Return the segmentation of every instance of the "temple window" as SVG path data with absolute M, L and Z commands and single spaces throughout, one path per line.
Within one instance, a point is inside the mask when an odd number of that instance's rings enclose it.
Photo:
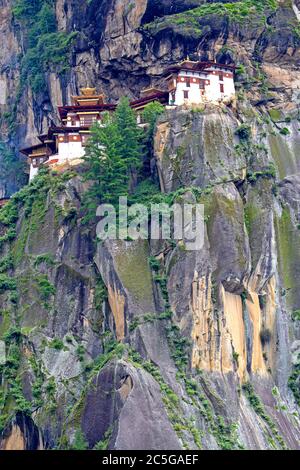
M 185 90 L 183 91 L 184 97 L 184 99 L 188 99 L 189 97 L 189 91 Z
M 219 76 L 219 80 L 222 81 L 224 80 L 224 77 L 222 73 L 220 73 Z
M 220 84 L 220 92 L 223 93 L 224 93 L 224 84 Z
M 187 78 L 186 82 L 186 86 L 189 87 L 190 87 L 190 78 Z

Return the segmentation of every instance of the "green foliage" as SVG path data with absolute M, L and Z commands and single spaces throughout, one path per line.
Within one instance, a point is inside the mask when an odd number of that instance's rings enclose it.
M 71 448 L 71 450 L 84 450 L 88 449 L 88 443 L 82 431 L 81 430 L 77 430 L 75 434 L 75 436 L 73 444 Z
M 72 44 L 77 34 L 73 32 L 69 34 L 57 31 L 55 12 L 55 3 L 51 0 L 42 1 L 38 0 L 33 1 L 29 0 L 16 0 L 13 10 L 15 18 L 22 26 L 25 30 L 26 48 L 21 64 L 21 84 L 28 83 L 31 87 L 35 94 L 41 92 L 46 88 L 46 81 L 45 74 L 54 69 L 58 73 L 62 73 L 68 69 L 68 55 Z
M 288 385 L 294 396 L 296 402 L 299 407 L 300 405 L 300 359 L 299 361 L 300 356 L 298 356 L 298 360 L 296 364 L 293 365 L 292 372 L 288 380 Z
M 50 297 L 56 293 L 56 289 L 54 285 L 50 283 L 46 275 L 41 274 L 37 276 L 36 281 L 40 295 L 42 300 L 47 301 Z
M 300 309 L 296 309 L 298 310 L 294 310 L 292 313 L 292 320 L 295 321 L 300 321 Z
M 61 188 L 62 183 L 73 177 L 72 173 L 67 172 L 61 175 L 54 176 L 45 168 L 39 171 L 39 173 L 30 184 L 24 187 L 12 196 L 10 200 L 5 206 L 0 209 L 0 227 L 3 226 L 5 230 L 2 230 L 3 234 L 0 238 L 0 250 L 7 243 L 15 241 L 12 251 L 13 262 L 18 263 L 23 256 L 28 235 L 36 230 L 40 225 L 46 212 L 46 202 L 48 195 L 54 196 Z M 25 217 L 22 224 L 22 229 L 16 240 L 16 225 L 19 215 L 24 213 Z
M 103 302 L 107 300 L 108 296 L 107 288 L 103 281 L 102 277 L 98 277 L 97 280 L 95 288 L 94 301 L 94 306 L 97 311 L 102 309 Z
M 280 134 L 281 134 L 285 136 L 290 135 L 290 132 L 288 128 L 284 127 L 285 128 L 280 129 Z
M 259 178 L 263 178 L 270 179 L 276 178 L 276 169 L 273 163 L 271 163 L 264 169 L 259 171 L 253 172 L 248 172 L 247 174 L 247 178 L 250 183 L 255 183 Z
M 119 196 L 127 196 L 130 190 L 131 176 L 137 172 L 141 167 L 142 157 L 142 136 L 140 128 L 137 126 L 135 114 L 129 105 L 128 98 L 121 99 L 114 115 L 106 115 L 104 118 L 104 126 L 95 125 L 91 131 L 91 136 L 87 144 L 85 160 L 87 165 L 86 179 L 94 182 L 93 186 L 87 191 L 85 199 L 85 207 L 89 212 L 91 217 L 95 217 L 95 210 L 99 203 L 109 203 L 117 205 L 119 201 Z
M 34 266 L 36 267 L 40 265 L 41 264 L 45 264 L 50 267 L 55 265 L 55 262 L 52 254 L 50 253 L 46 253 L 37 256 L 34 261 Z
M 267 414 L 263 404 L 260 399 L 256 394 L 254 389 L 251 383 L 247 382 L 242 388 L 250 404 L 258 416 L 262 418 L 268 426 L 274 437 L 282 449 L 286 449 L 286 445 L 283 439 L 279 433 L 274 422 L 272 420 L 268 414 Z
M 131 332 L 135 330 L 139 325 L 142 325 L 148 323 L 153 323 L 154 321 L 161 320 L 167 320 L 172 318 L 172 312 L 169 310 L 165 311 L 160 314 L 154 314 L 148 313 L 135 318 L 132 320 L 129 326 L 129 331 Z
M 202 19 L 213 15 L 221 17 L 226 17 L 230 21 L 234 23 L 244 23 L 249 22 L 253 24 L 265 24 L 267 12 L 275 11 L 278 7 L 278 0 L 239 0 L 241 1 L 222 3 L 206 3 L 198 7 L 189 10 L 185 12 L 167 16 L 155 20 L 151 23 L 143 27 L 151 33 L 154 34 L 166 28 L 172 28 L 179 34 L 199 37 L 202 33 Z
M 273 108 L 274 109 L 270 109 L 269 112 L 270 117 L 273 122 L 277 122 L 281 120 L 282 118 L 282 114 L 280 110 Z
M 49 344 L 48 346 L 51 348 L 56 349 L 58 351 L 62 350 L 64 348 L 64 344 L 62 340 L 59 338 L 54 338 Z
M 113 430 L 113 429 L 111 426 L 104 434 L 103 439 L 100 441 L 94 446 L 94 450 L 107 450 L 108 448 L 109 442 L 111 438 Z
M 84 360 L 86 350 L 85 349 L 81 343 L 80 346 L 79 344 L 76 350 L 76 353 L 80 362 L 83 362 Z
M 8 345 L 13 341 L 17 342 L 18 344 L 22 336 L 20 328 L 15 326 L 10 326 L 10 327 L 7 332 L 3 335 L 3 339 Z
M 13 269 L 14 265 L 13 260 L 10 254 L 0 259 L 0 273 L 3 273 L 10 269 Z
M 146 142 L 152 144 L 152 141 L 154 134 L 156 123 L 159 116 L 164 113 L 164 106 L 160 103 L 156 101 L 153 102 L 146 105 L 143 111 L 142 117 L 144 122 L 148 124 L 148 127 L 146 137 Z
M 251 137 L 251 130 L 250 126 L 246 125 L 247 124 L 242 124 L 235 132 L 242 141 L 249 141 Z
M 160 260 L 153 256 L 149 257 L 149 263 L 150 267 L 153 271 L 158 272 L 161 268 L 161 264 Z
M 242 64 L 238 64 L 235 71 L 236 75 L 241 75 L 245 74 L 246 70 L 244 65 Z
M 16 290 L 16 283 L 15 279 L 4 274 L 0 274 L 0 294 L 1 294 L 6 291 Z

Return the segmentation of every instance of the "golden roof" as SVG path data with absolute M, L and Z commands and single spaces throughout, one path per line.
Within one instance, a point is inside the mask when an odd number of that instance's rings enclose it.
M 87 96 L 92 96 L 96 95 L 96 88 L 87 87 L 85 88 L 80 88 L 80 90 L 82 94 L 82 95 Z

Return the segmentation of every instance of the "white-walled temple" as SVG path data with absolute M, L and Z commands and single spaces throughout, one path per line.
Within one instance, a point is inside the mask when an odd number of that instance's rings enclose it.
M 217 102 L 235 97 L 234 72 L 235 66 L 224 65 L 213 62 L 194 62 L 189 60 L 185 60 L 179 65 L 169 68 L 165 73 L 168 86 L 169 96 L 169 104 L 177 106 L 193 104 L 200 104 L 204 102 Z
M 55 167 L 63 165 L 73 166 L 81 163 L 85 152 L 85 146 L 89 137 L 91 128 L 94 123 L 101 123 L 103 112 L 113 112 L 117 105 L 105 103 L 104 94 L 97 94 L 95 88 L 82 88 L 80 96 L 73 96 L 71 105 L 58 107 L 61 122 L 60 126 L 49 127 L 47 134 L 38 136 L 40 143 L 21 150 L 22 154 L 26 155 L 30 169 L 29 174 L 30 181 L 36 175 L 40 166 L 45 165 Z M 213 62 L 195 62 L 186 60 L 181 63 L 167 69 L 163 76 L 165 83 L 164 89 L 152 88 L 142 90 L 140 99 L 130 102 L 131 107 L 136 111 L 138 124 L 143 126 L 142 115 L 144 109 L 147 104 L 158 100 L 162 105 L 173 107 L 195 105 L 210 102 L 218 103 L 231 99 L 235 96 L 234 74 L 234 66 L 220 64 Z

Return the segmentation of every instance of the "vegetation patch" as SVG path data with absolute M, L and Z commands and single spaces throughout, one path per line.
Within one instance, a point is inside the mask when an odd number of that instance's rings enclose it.
M 77 32 L 68 33 L 57 30 L 57 26 L 55 12 L 55 3 L 51 0 L 15 0 L 13 10 L 13 14 L 16 22 L 19 23 L 25 32 L 25 53 L 22 59 L 21 66 L 21 87 L 25 84 L 29 84 L 34 93 L 40 93 L 46 90 L 46 73 L 52 71 L 61 74 L 69 69 L 69 57 L 71 47 L 77 35 Z
M 261 25 L 265 24 L 267 15 L 277 9 L 278 5 L 278 0 L 242 0 L 237 2 L 219 3 L 206 3 L 196 8 L 191 9 L 185 12 L 167 16 L 155 20 L 148 24 L 144 25 L 144 29 L 152 34 L 155 34 L 160 31 L 168 28 L 172 28 L 176 32 L 183 35 L 189 34 L 193 37 L 199 37 L 202 32 L 203 19 L 213 16 L 226 17 L 231 21 L 235 23 L 244 23 L 249 22 Z
M 266 411 L 263 404 L 259 398 L 256 394 L 252 385 L 249 381 L 248 383 L 244 384 L 242 388 L 250 404 L 254 410 L 257 415 L 266 423 L 270 431 L 282 449 L 286 449 L 287 447 L 275 424 Z
M 293 365 L 292 372 L 288 380 L 288 385 L 294 396 L 296 402 L 299 407 L 300 405 L 300 355 L 298 355 L 298 361 Z

